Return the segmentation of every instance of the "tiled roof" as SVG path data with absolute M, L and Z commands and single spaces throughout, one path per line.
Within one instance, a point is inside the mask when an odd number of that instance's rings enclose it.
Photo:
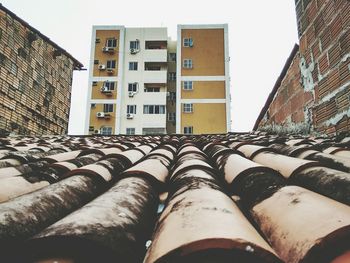
M 277 136 L 257 132 L 253 133 L 232 133 L 221 135 L 184 136 L 178 135 L 153 136 L 43 137 L 10 137 L 0 139 L 0 262 L 158 262 L 260 262 L 350 262 L 350 137 L 323 137 Z

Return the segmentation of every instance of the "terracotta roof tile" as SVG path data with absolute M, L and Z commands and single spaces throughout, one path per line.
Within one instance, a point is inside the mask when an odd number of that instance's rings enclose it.
M 253 215 L 260 227 L 272 246 L 281 258 L 286 262 L 325 262 L 324 257 L 330 259 L 337 254 L 337 246 L 343 246 L 343 242 L 348 242 L 350 226 L 350 207 L 337 202 L 300 187 L 294 186 L 287 186 L 282 188 L 270 197 L 253 207 Z
M 158 196 L 153 186 L 145 179 L 137 177 L 131 177 L 120 180 L 112 188 L 80 209 L 52 225 L 35 236 L 28 243 L 28 257 L 35 260 L 40 259 L 48 255 L 54 255 L 60 252 L 63 254 L 68 254 L 79 262 L 111 262 L 111 259 L 121 262 L 141 262 L 146 249 L 145 244 L 151 232 L 157 216 Z
M 279 136 L 262 132 L 191 136 L 176 135 L 154 136 L 76 136 L 14 137 L 0 138 L 0 218 L 0 262 L 146 262 L 258 262 L 348 262 L 350 246 L 350 137 L 311 137 L 291 135 Z

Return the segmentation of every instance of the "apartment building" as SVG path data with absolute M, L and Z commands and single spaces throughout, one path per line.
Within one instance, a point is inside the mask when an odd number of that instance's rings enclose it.
M 180 41 L 173 41 L 169 38 L 166 28 L 126 28 L 122 26 L 94 26 L 92 36 L 89 84 L 85 134 L 155 134 L 178 133 L 194 134 L 207 133 L 224 133 L 230 130 L 230 98 L 229 94 L 227 25 L 181 26 L 177 29 Z M 189 46 L 188 39 L 192 42 Z
M 70 104 L 73 70 L 79 70 L 84 66 L 66 51 L 37 30 L 0 4 L 0 135 L 9 133 L 33 135 L 46 134 L 67 134 Z
M 229 72 L 228 33 L 228 29 L 227 25 L 178 25 L 177 60 L 177 78 L 176 93 L 178 98 L 176 106 L 176 133 L 193 134 L 225 133 L 230 130 L 230 95 Z

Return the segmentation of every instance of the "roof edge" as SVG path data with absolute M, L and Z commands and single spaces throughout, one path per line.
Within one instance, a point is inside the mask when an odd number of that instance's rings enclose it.
M 51 44 L 52 46 L 60 51 L 73 61 L 74 65 L 74 70 L 82 70 L 83 66 L 84 68 L 83 64 L 76 59 L 69 53 L 64 49 L 62 48 L 57 44 L 38 30 L 33 27 L 28 23 L 19 17 L 14 13 L 5 7 L 0 3 L 0 10 L 2 10 L 9 15 L 14 19 L 21 23 L 21 24 L 37 34 L 43 39 Z
M 269 107 L 282 82 L 283 78 L 286 76 L 287 72 L 291 65 L 293 60 L 299 49 L 299 45 L 295 44 L 290 55 L 289 56 L 277 80 L 264 105 L 256 121 L 253 128 L 253 132 L 257 130 L 259 124 L 263 118 Z

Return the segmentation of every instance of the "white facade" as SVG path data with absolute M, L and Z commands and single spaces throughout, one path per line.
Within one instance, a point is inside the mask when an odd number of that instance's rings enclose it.
M 167 71 L 167 51 L 166 47 L 167 39 L 167 28 L 127 28 L 125 31 L 125 36 L 124 47 L 125 45 L 123 72 L 124 72 L 121 96 L 121 107 L 120 134 L 127 134 L 127 128 L 135 128 L 135 134 L 143 134 L 146 128 L 154 131 L 166 133 L 166 93 Z M 144 114 L 144 105 L 153 105 L 164 106 L 164 113 L 160 114 Z M 145 44 L 152 43 L 158 44 L 158 42 L 165 45 L 163 49 L 151 49 Z M 137 83 L 137 91 L 132 94 L 129 94 L 128 86 L 133 83 Z M 129 116 L 127 110 L 129 105 L 136 105 L 136 113 Z M 138 41 L 139 48 L 132 51 L 131 53 L 130 46 L 130 41 Z M 129 70 L 129 62 L 137 62 L 137 70 Z M 145 92 L 148 86 L 149 90 L 159 87 L 159 92 Z M 152 65 L 154 69 L 159 67 L 159 70 L 148 70 Z

